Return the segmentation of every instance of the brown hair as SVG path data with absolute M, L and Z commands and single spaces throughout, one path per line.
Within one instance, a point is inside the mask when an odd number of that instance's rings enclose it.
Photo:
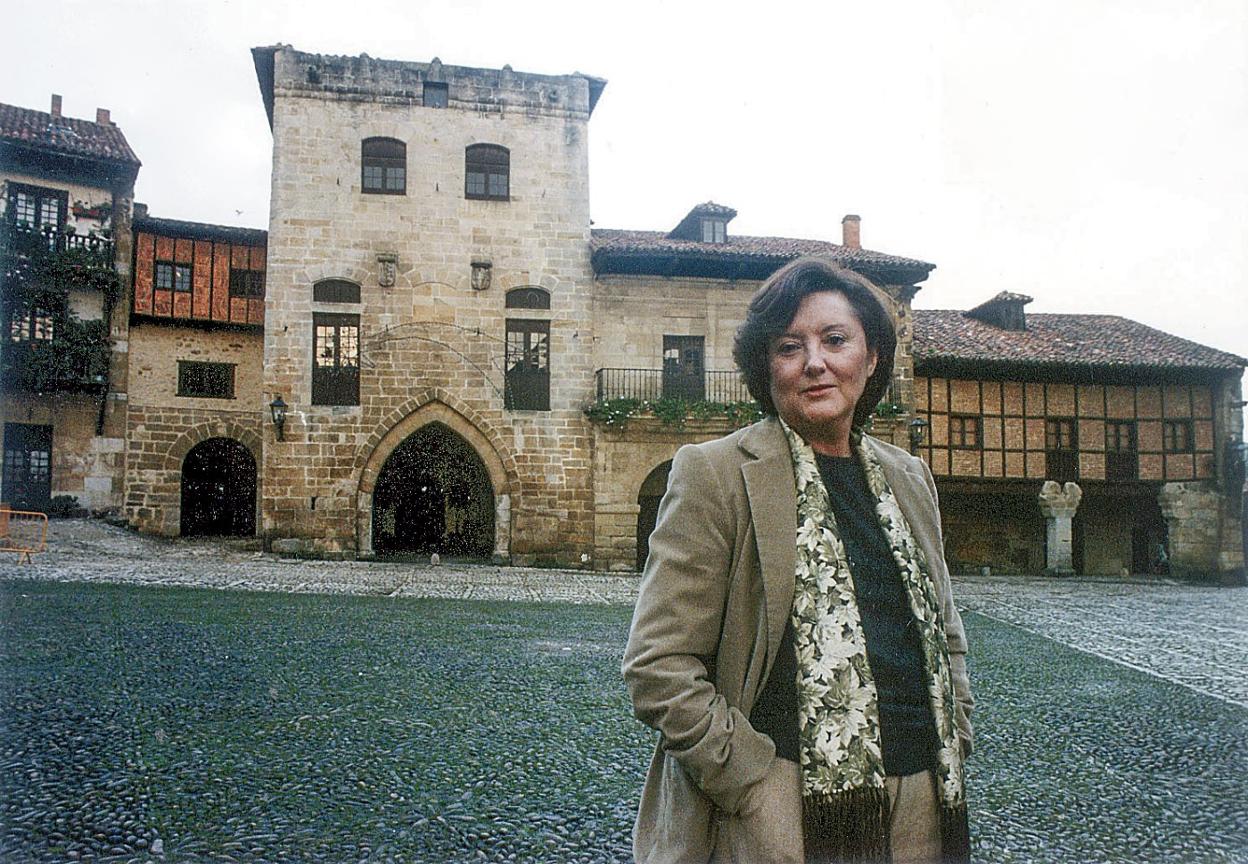
M 750 302 L 745 320 L 737 332 L 734 343 L 733 357 L 751 395 L 768 415 L 775 416 L 777 411 L 770 395 L 771 378 L 769 348 L 772 340 L 786 331 L 803 299 L 808 295 L 824 291 L 839 292 L 848 300 L 863 328 L 868 348 L 876 352 L 877 363 L 854 410 L 853 425 L 862 426 L 869 418 L 891 382 L 896 344 L 896 333 L 890 316 L 875 294 L 870 282 L 860 275 L 822 258 L 804 256 L 774 272 L 760 287 Z

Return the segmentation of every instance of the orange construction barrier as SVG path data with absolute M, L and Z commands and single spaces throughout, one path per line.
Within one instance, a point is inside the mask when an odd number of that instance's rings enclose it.
M 46 551 L 47 527 L 47 515 L 43 512 L 10 510 L 7 504 L 0 504 L 0 553 L 13 552 L 19 556 L 19 563 L 32 563 L 32 555 Z

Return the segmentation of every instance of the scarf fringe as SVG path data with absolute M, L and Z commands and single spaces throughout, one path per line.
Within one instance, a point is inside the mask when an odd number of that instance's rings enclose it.
M 942 861 L 946 864 L 967 864 L 970 860 L 970 844 L 968 810 L 965 801 L 955 805 L 940 804 Z
M 889 838 L 890 806 L 887 792 L 882 788 L 859 787 L 835 795 L 803 796 L 802 809 L 805 858 L 809 864 L 887 864 L 891 857 Z

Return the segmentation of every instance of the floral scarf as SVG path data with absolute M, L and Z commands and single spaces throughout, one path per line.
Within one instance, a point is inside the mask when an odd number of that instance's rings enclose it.
M 796 586 L 792 616 L 797 650 L 800 746 L 808 860 L 887 861 L 889 824 L 876 689 L 868 661 L 865 636 L 860 622 L 853 577 L 812 448 L 782 421 L 792 452 L 798 505 Z M 857 429 L 852 440 L 876 503 L 876 513 L 899 569 L 920 636 L 933 717 L 941 744 L 936 768 L 942 815 L 942 844 L 945 861 L 967 860 L 969 853 L 963 764 L 955 719 L 955 704 L 947 642 L 937 593 L 924 557 L 884 476 L 883 469 Z

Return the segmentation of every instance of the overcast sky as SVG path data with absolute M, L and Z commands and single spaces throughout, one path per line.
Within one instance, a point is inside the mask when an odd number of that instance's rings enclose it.
M 54 5 L 10 2 L 5 12 L 6 65 L 0 101 L 47 111 L 51 92 L 63 94 L 65 115 L 89 118 L 106 106 L 143 162 L 135 194 L 160 217 L 267 228 L 271 142 L 249 48 L 281 42 L 305 51 L 498 68 L 545 73 L 585 72 L 609 80 L 590 124 L 591 211 L 598 227 L 668 230 L 696 203 L 711 199 L 739 210 L 729 232 L 839 240 L 842 215 L 861 214 L 863 246 L 937 264 L 915 301 L 916 308 L 968 308 L 1004 289 L 1032 295 L 1031 312 L 1115 313 L 1248 357 L 1248 6 L 1243 0 L 910 0 L 906 2 L 686 2 L 580 2 L 322 0 L 62 0 Z

